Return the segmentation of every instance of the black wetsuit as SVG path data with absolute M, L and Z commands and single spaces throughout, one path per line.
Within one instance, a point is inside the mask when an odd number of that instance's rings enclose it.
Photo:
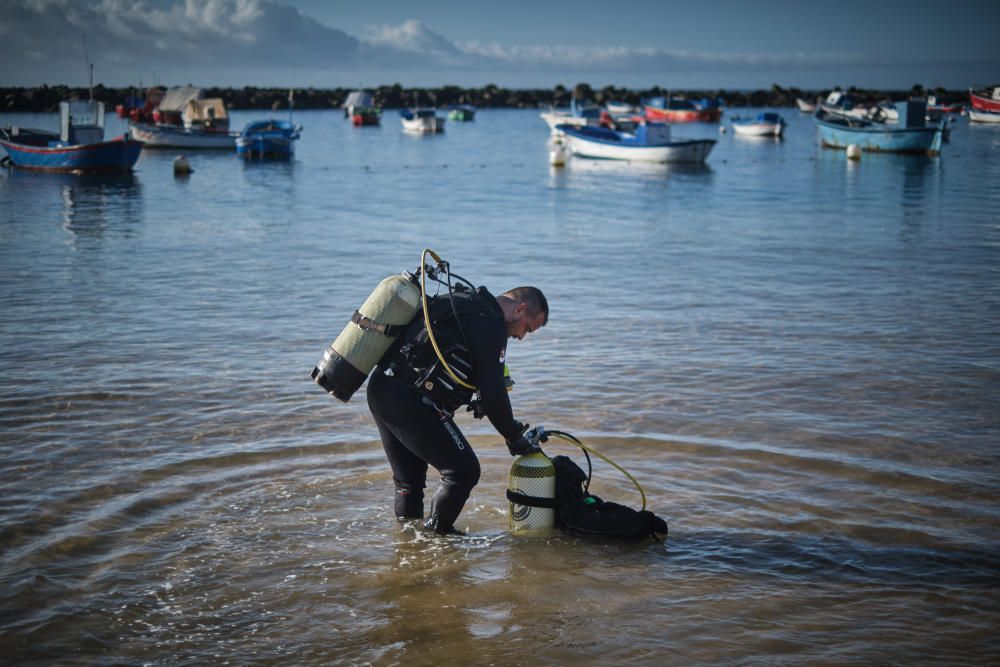
M 399 348 L 412 333 L 424 327 L 420 314 L 383 358 L 368 382 L 367 396 L 393 475 L 396 492 L 394 507 L 398 518 L 423 518 L 423 496 L 428 464 L 441 472 L 441 480 L 432 501 L 428 526 L 439 532 L 449 532 L 480 476 L 480 466 L 476 454 L 455 423 L 452 414 L 458 406 L 441 400 L 435 401 L 420 391 L 400 371 Z M 483 288 L 479 288 L 479 310 L 458 314 L 470 351 L 472 382 L 479 390 L 482 409 L 498 432 L 507 439 L 517 439 L 520 428 L 514 420 L 504 381 L 503 371 L 507 337 L 503 314 L 495 298 Z M 435 338 L 444 338 L 449 329 L 455 331 L 454 317 L 434 326 Z

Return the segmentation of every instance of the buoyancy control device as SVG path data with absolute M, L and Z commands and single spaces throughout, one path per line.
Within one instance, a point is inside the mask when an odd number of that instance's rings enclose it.
M 426 277 L 430 277 L 448 288 L 450 300 L 454 303 L 454 289 L 449 265 L 432 250 L 426 249 L 422 252 L 420 267 L 413 273 L 406 272 L 383 279 L 360 308 L 356 311 L 313 370 L 311 376 L 323 389 L 341 401 L 347 402 L 367 378 L 370 372 L 422 309 L 428 337 L 441 369 L 454 384 L 475 391 L 475 386 L 461 378 L 448 362 L 449 350 L 442 351 L 438 346 L 430 320 L 429 301 L 426 292 Z M 428 253 L 437 261 L 436 265 L 428 264 L 426 260 Z M 472 287 L 467 281 L 456 276 L 460 280 Z M 439 277 L 444 274 L 446 281 Z
M 585 445 L 572 435 L 561 431 L 547 431 L 540 426 L 523 434 L 535 446 L 554 436 L 575 444 L 583 450 L 588 466 L 587 474 L 568 457 L 560 455 L 550 459 L 542 451 L 517 457 L 511 467 L 507 496 L 509 503 L 509 526 L 512 533 L 518 535 L 536 536 L 549 534 L 555 528 L 572 535 L 599 539 L 636 540 L 651 538 L 661 541 L 667 537 L 668 527 L 664 520 L 646 509 L 645 493 L 632 475 L 605 456 Z M 594 454 L 619 470 L 631 480 L 642 496 L 642 510 L 637 510 L 612 502 L 607 502 L 588 492 L 592 468 L 589 453 Z

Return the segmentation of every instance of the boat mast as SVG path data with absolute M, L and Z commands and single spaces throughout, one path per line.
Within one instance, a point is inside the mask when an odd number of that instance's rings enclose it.
M 93 64 L 89 60 L 89 56 L 87 48 L 86 37 L 85 33 L 82 34 L 83 42 L 83 46 L 85 58 L 85 62 L 88 66 L 89 84 L 89 98 L 92 103 L 94 99 L 93 90 Z

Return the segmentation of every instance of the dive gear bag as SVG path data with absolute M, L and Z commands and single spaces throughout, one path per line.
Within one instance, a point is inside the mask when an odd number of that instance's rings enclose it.
M 556 472 L 555 509 L 555 526 L 570 535 L 592 538 L 624 540 L 637 540 L 652 538 L 661 541 L 667 537 L 668 527 L 664 520 L 647 510 L 638 511 L 616 503 L 604 501 L 586 490 L 587 475 L 570 457 L 559 455 L 551 459 Z

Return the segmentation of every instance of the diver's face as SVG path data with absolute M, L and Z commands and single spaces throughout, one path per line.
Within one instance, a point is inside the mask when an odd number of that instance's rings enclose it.
M 508 336 L 519 340 L 523 339 L 526 335 L 540 328 L 544 324 L 545 318 L 544 314 L 540 313 L 533 317 L 530 316 L 526 304 L 520 303 L 514 307 L 512 313 L 506 318 L 506 325 Z

